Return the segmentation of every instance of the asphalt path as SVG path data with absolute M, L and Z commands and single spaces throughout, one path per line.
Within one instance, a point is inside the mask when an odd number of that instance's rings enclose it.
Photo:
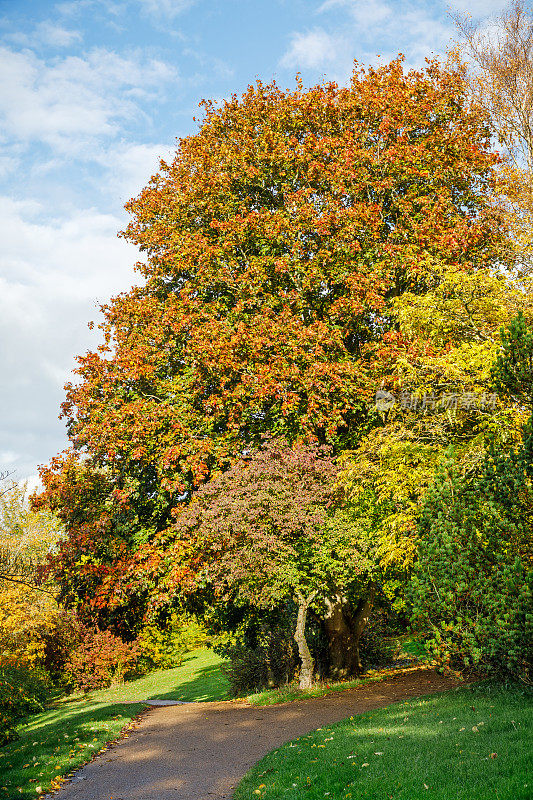
M 261 757 L 282 744 L 320 727 L 362 712 L 407 699 L 453 688 L 457 683 L 428 669 L 416 669 L 379 682 L 369 683 L 352 690 L 333 693 L 323 698 L 305 700 L 265 707 L 259 707 L 233 701 L 196 703 L 150 708 L 137 726 L 130 730 L 127 738 L 123 737 L 75 774 L 72 779 L 53 795 L 54 800 L 230 800 L 240 779 Z

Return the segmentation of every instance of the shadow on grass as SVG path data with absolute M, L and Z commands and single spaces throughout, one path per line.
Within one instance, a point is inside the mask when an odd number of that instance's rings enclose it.
M 19 738 L 0 749 L 0 798 L 8 800 L 35 797 L 37 785 L 41 787 L 43 792 L 49 790 L 56 776 L 69 773 L 91 759 L 105 743 L 117 738 L 125 725 L 144 708 L 144 704 L 104 703 L 90 703 L 86 701 L 84 708 L 66 703 L 29 717 L 18 726 Z
M 46 740 L 64 738 L 72 730 L 84 730 L 86 726 L 90 726 L 94 723 L 103 720 L 122 720 L 131 718 L 145 707 L 143 703 L 128 704 L 119 702 L 111 703 L 92 703 L 86 702 L 86 708 L 69 707 L 69 703 L 59 707 L 50 708 L 40 714 L 31 716 L 21 723 L 20 730 L 20 737 L 17 741 L 19 747 L 42 728 L 46 733 Z
M 229 695 L 229 683 L 219 665 L 212 665 L 198 669 L 193 677 L 189 680 L 179 679 L 175 688 L 163 693 L 155 693 L 146 699 L 154 699 L 192 701 L 212 701 L 228 699 Z

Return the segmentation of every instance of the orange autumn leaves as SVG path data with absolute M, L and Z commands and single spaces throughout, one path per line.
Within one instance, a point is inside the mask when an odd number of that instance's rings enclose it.
M 432 288 L 446 268 L 468 272 L 491 265 L 501 254 L 503 235 L 500 220 L 490 203 L 495 163 L 483 115 L 466 107 L 462 74 L 429 62 L 425 71 L 405 73 L 400 60 L 378 70 L 356 71 L 347 88 L 331 83 L 285 91 L 273 84 L 258 83 L 219 106 L 206 102 L 204 119 L 197 133 L 180 141 L 176 154 L 127 206 L 132 219 L 123 235 L 146 255 L 146 263 L 138 266 L 146 282 L 112 300 L 104 310 L 105 345 L 79 359 L 78 384 L 69 386 L 64 409 L 74 449 L 88 454 L 87 468 L 105 472 L 110 491 L 100 495 L 101 512 L 120 547 L 101 546 L 96 567 L 109 576 L 110 559 L 124 547 L 133 553 L 171 523 L 173 509 L 216 470 L 227 466 L 246 445 L 259 443 L 264 433 L 296 440 L 326 440 L 341 448 L 357 443 L 368 405 L 399 340 L 392 302 L 406 292 L 422 294 Z M 60 460 L 43 472 L 48 500 L 68 495 L 60 485 L 69 480 Z M 89 541 L 73 548 L 71 567 L 77 562 Z

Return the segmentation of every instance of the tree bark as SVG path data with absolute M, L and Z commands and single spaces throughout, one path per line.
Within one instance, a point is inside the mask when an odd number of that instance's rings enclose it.
M 325 598 L 326 612 L 324 619 L 324 623 L 326 634 L 328 638 L 329 660 L 330 667 L 329 672 L 330 677 L 339 680 L 358 673 L 358 668 L 352 623 L 352 610 L 347 600 L 340 595 L 336 595 L 331 598 Z
M 372 607 L 375 590 L 371 589 L 366 598 L 361 599 L 355 608 L 350 604 L 346 598 L 338 594 L 326 599 L 326 613 L 324 619 L 324 623 L 329 645 L 330 669 L 330 677 L 337 679 L 341 679 L 362 673 L 362 665 L 359 650 L 359 640 L 368 622 Z
M 297 644 L 301 663 L 299 686 L 300 689 L 306 689 L 311 688 L 313 679 L 314 662 L 305 637 L 305 630 L 308 608 L 317 593 L 314 590 L 306 599 L 300 594 L 298 594 L 296 600 L 298 604 L 298 611 L 296 627 L 294 637 Z

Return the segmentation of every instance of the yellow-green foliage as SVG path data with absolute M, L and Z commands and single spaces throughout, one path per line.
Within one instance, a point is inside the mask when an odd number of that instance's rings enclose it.
M 500 348 L 499 328 L 508 323 L 521 309 L 528 321 L 533 315 L 531 280 L 517 280 L 515 275 L 492 270 L 479 270 L 472 272 L 448 267 L 444 273 L 435 276 L 436 284 L 434 289 L 423 294 L 405 293 L 395 300 L 394 311 L 403 340 L 408 344 L 404 352 L 399 353 L 391 378 L 397 388 L 405 387 L 416 393 L 430 392 L 438 386 L 452 387 L 456 391 L 483 392 L 486 388 L 491 366 Z
M 204 628 L 193 618 L 173 613 L 165 625 L 152 622 L 145 624 L 138 638 L 142 654 L 154 668 L 169 668 L 177 666 L 181 663 L 185 653 L 206 643 L 207 636 Z
M 531 296 L 525 280 L 501 271 L 480 269 L 473 271 L 432 262 L 424 265 L 433 277 L 434 287 L 423 293 L 405 292 L 394 301 L 393 310 L 399 330 L 391 337 L 391 356 L 387 373 L 379 375 L 383 388 L 393 393 L 397 402 L 369 419 L 374 424 L 355 452 L 346 454 L 341 479 L 355 515 L 370 531 L 378 564 L 386 579 L 385 587 L 399 586 L 407 576 L 415 556 L 419 513 L 437 466 L 447 448 L 452 447 L 460 470 L 470 473 L 483 458 L 487 434 L 497 438 L 504 448 L 518 439 L 523 415 L 520 409 L 500 401 L 491 389 L 491 367 L 501 346 L 499 329 L 521 309 L 527 318 L 532 314 Z
M 0 578 L 0 668 L 13 665 L 34 667 L 42 661 L 44 654 L 44 641 L 46 634 L 53 626 L 59 612 L 59 608 L 52 594 L 34 589 L 25 583 Z M 48 551 L 55 545 L 62 533 L 60 525 L 51 513 L 30 511 L 26 504 L 24 488 L 15 486 L 0 498 L 0 548 L 7 562 L 21 565 L 23 579 L 31 583 L 31 576 L 43 561 Z

